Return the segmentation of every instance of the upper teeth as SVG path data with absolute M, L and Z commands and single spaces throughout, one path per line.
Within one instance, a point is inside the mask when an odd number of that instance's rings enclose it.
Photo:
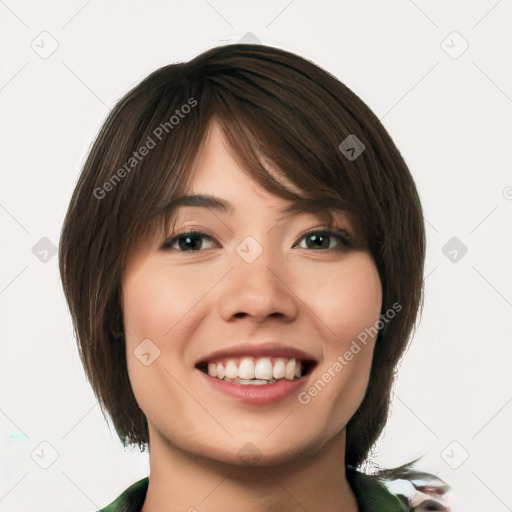
M 284 378 L 290 380 L 301 376 L 302 368 L 301 362 L 294 359 L 262 357 L 258 358 L 246 357 L 237 359 L 229 359 L 224 361 L 208 363 L 208 375 L 222 379 L 234 379 L 238 378 L 243 379 L 261 379 L 268 380 Z

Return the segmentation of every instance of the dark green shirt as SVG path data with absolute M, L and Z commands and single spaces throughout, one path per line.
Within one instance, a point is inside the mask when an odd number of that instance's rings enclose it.
M 347 479 L 358 502 L 359 512 L 407 512 L 408 510 L 397 497 L 390 493 L 385 486 L 375 478 L 354 470 L 347 468 Z M 97 512 L 140 512 L 147 492 L 149 482 L 149 478 L 145 477 L 132 485 L 110 504 Z

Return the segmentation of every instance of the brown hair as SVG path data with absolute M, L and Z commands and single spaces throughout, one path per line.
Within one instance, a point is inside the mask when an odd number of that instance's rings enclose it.
M 363 401 L 347 426 L 346 465 L 360 466 L 386 423 L 395 368 L 406 347 L 422 302 L 425 238 L 421 204 L 411 175 L 397 147 L 376 116 L 362 100 L 335 77 L 304 58 L 278 48 L 249 44 L 236 44 L 213 48 L 185 63 L 167 65 L 151 73 L 118 102 L 105 121 L 91 149 L 75 189 L 63 225 L 59 250 L 60 270 L 84 369 L 103 411 L 109 414 L 124 446 L 134 443 L 142 450 L 149 441 L 147 420 L 134 398 L 127 371 L 121 304 L 121 278 L 127 253 L 137 241 L 171 213 L 165 208 L 170 199 L 185 192 L 190 176 L 190 164 L 200 148 L 213 119 L 217 119 L 242 166 L 267 190 L 286 199 L 297 199 L 265 170 L 269 163 L 325 210 L 337 206 L 353 214 L 359 221 L 381 278 L 383 294 L 382 314 L 398 303 L 401 311 L 380 329 L 375 348 L 369 383 Z M 357 158 L 347 158 L 338 145 L 353 133 L 366 147 Z

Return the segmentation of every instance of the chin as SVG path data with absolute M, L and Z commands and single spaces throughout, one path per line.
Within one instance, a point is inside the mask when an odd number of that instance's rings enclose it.
M 260 468 L 280 466 L 290 464 L 296 464 L 297 460 L 303 459 L 313 455 L 319 452 L 324 443 L 306 443 L 304 439 L 296 440 L 295 443 L 284 446 L 282 442 L 273 442 L 263 439 L 259 441 L 255 439 L 253 440 L 239 441 L 231 440 L 230 444 L 233 448 L 206 447 L 201 451 L 200 455 L 207 458 L 211 461 L 216 461 L 225 464 L 235 466 Z

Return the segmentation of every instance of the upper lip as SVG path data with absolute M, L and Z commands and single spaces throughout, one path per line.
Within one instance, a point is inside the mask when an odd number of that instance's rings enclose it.
M 269 341 L 262 343 L 242 344 L 230 346 L 211 353 L 196 362 L 198 364 L 220 359 L 232 357 L 242 357 L 246 356 L 253 357 L 273 357 L 294 358 L 301 361 L 317 362 L 317 358 L 309 353 L 305 351 L 292 346 L 285 345 L 281 343 Z

